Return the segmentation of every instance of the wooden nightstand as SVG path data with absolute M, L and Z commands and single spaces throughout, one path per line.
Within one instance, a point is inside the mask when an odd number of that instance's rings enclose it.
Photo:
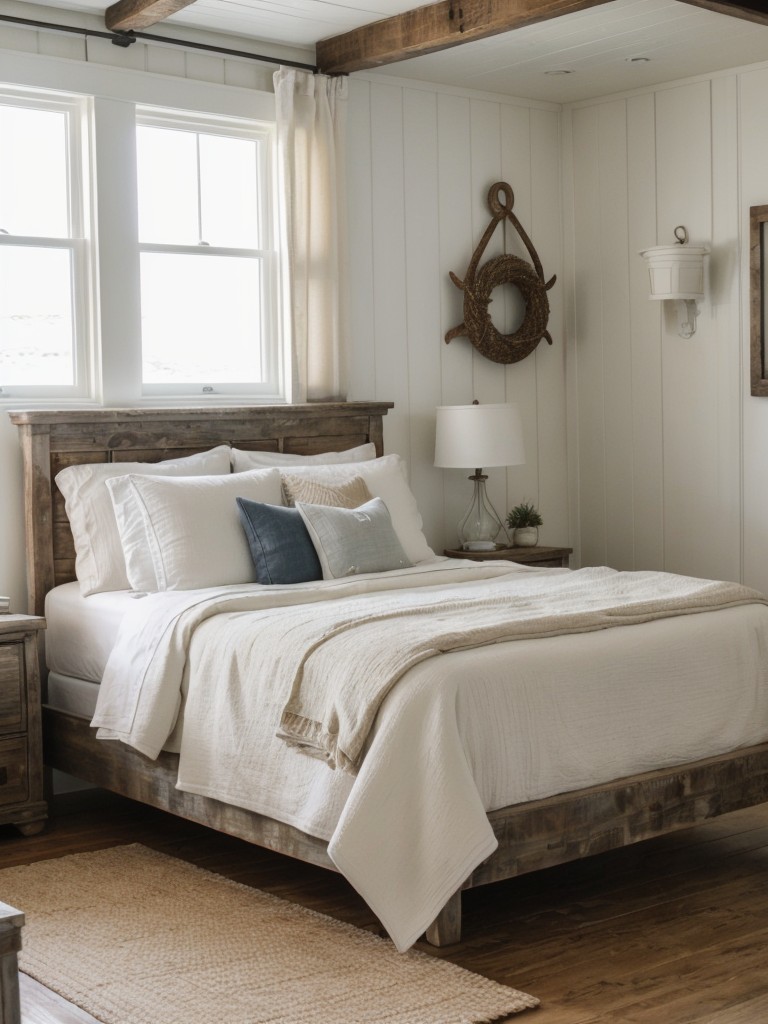
M 0 824 L 12 823 L 25 835 L 33 835 L 43 830 L 47 817 L 47 806 L 43 798 L 43 772 L 40 682 L 37 641 L 38 631 L 45 628 L 45 618 L 12 614 L 0 614 Z
M 573 549 L 569 547 L 547 547 L 538 545 L 531 547 L 517 547 L 498 549 L 491 551 L 469 551 L 449 549 L 444 551 L 444 555 L 455 558 L 462 558 L 478 561 L 501 560 L 509 560 L 517 563 L 535 565 L 539 567 L 568 567 L 569 557 Z

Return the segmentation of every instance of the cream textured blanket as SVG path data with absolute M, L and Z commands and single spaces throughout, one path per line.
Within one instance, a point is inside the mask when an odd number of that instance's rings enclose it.
M 533 573 L 500 580 L 476 582 L 434 593 L 379 594 L 346 599 L 342 610 L 335 601 L 308 616 L 305 609 L 289 608 L 266 623 L 259 639 L 264 652 L 273 651 L 269 662 L 289 697 L 282 712 L 278 737 L 307 753 L 353 774 L 359 769 L 372 723 L 388 691 L 411 667 L 436 654 L 507 641 L 590 631 L 757 602 L 767 603 L 762 595 L 741 585 L 654 572 L 623 572 L 599 566 L 543 579 Z
M 509 564 L 438 559 L 403 571 L 283 587 L 251 585 L 154 594 L 133 602 L 107 666 L 93 723 L 103 740 L 120 740 L 153 759 L 176 738 L 179 755 L 178 789 L 255 811 L 328 841 L 330 858 L 371 907 L 401 951 L 412 945 L 470 873 L 498 847 L 487 811 L 657 768 L 683 763 L 768 740 L 768 606 L 758 594 L 703 581 L 601 570 L 530 569 Z M 394 650 L 401 658 L 405 634 L 394 610 L 397 603 L 409 614 L 419 593 L 432 605 L 437 625 L 471 593 L 479 594 L 495 578 L 501 608 L 515 607 L 531 628 L 543 628 L 540 603 L 547 590 L 567 606 L 568 594 L 581 596 L 569 611 L 597 609 L 605 625 L 619 625 L 642 611 L 643 592 L 675 598 L 687 589 L 687 616 L 678 610 L 634 630 L 592 628 L 592 632 L 453 650 L 442 658 L 425 657 L 389 690 L 366 740 L 360 772 L 328 771 L 323 761 L 299 755 L 275 735 L 295 682 L 302 697 L 319 664 L 296 641 L 309 636 L 321 656 L 322 632 L 307 631 L 307 621 L 321 614 L 329 639 L 369 617 L 372 626 L 358 635 L 374 640 L 390 610 L 394 625 L 382 652 L 371 649 L 373 661 Z M 606 607 L 602 579 L 622 586 L 641 580 L 619 618 Z M 359 645 L 349 649 L 350 687 L 363 676 Z M 758 602 L 708 615 L 709 607 Z M 461 632 L 472 623 L 461 613 L 453 617 Z M 559 620 L 560 632 L 575 625 Z M 264 639 L 267 629 L 278 651 Z

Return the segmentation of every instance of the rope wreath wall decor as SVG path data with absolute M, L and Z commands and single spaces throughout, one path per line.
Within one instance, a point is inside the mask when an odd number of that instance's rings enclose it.
M 464 322 L 445 333 L 446 344 L 458 336 L 467 336 L 480 353 L 494 362 L 505 364 L 517 362 L 531 353 L 543 337 L 551 346 L 552 338 L 546 329 L 549 315 L 549 304 L 546 292 L 554 285 L 556 276 L 545 283 L 542 265 L 529 237 L 513 212 L 514 194 L 509 184 L 497 181 L 489 190 L 488 203 L 493 217 L 473 255 L 463 281 L 450 271 L 450 277 L 454 284 L 464 292 Z M 525 304 L 525 316 L 519 328 L 511 334 L 505 336 L 493 325 L 488 309 L 493 289 L 504 283 L 518 288 Z M 527 248 L 533 262 L 533 267 L 521 258 L 507 254 L 491 258 L 477 271 L 480 259 L 497 225 L 506 218 L 510 220 Z

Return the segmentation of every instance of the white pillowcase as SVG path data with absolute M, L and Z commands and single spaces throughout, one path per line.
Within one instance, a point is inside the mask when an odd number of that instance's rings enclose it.
M 335 485 L 347 482 L 355 477 L 362 477 L 372 496 L 382 498 L 390 513 L 393 528 L 410 562 L 415 563 L 435 557 L 422 531 L 423 522 L 414 496 L 407 482 L 405 465 L 397 454 L 383 456 L 374 460 L 340 465 L 290 467 L 290 477 L 307 477 L 322 484 Z
M 106 485 L 107 480 L 138 472 L 150 475 L 230 475 L 230 447 L 224 444 L 202 453 L 157 463 L 127 462 L 88 464 L 67 467 L 56 474 L 55 481 L 65 500 L 65 506 L 73 536 L 76 555 L 75 570 L 83 597 L 97 592 L 125 590 L 130 586 L 111 498 Z
M 264 469 L 223 476 L 165 477 L 131 474 L 126 478 L 127 486 L 111 486 L 116 509 L 121 506 L 118 522 L 131 524 L 123 534 L 126 562 L 131 571 L 130 582 L 133 590 L 183 590 L 255 582 L 256 575 L 246 536 L 241 524 L 236 499 L 240 497 L 275 505 L 282 505 L 280 472 L 276 469 Z M 149 554 L 149 560 L 136 550 L 137 546 Z M 139 519 L 142 528 L 135 529 L 135 518 Z
M 329 465 L 372 460 L 376 458 L 376 445 L 372 442 L 340 452 L 332 452 L 306 456 L 305 455 L 258 451 L 249 451 L 232 448 L 232 472 L 241 472 L 256 468 L 281 467 L 290 467 L 302 465 Z

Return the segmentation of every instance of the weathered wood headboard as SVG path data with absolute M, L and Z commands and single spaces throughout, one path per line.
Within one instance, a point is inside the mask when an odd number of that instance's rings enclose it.
M 296 405 L 203 408 L 120 408 L 53 411 L 39 410 L 9 412 L 10 419 L 19 429 L 23 453 L 28 612 L 43 615 L 45 595 L 52 587 L 74 579 L 74 546 L 62 497 L 53 479 L 63 467 L 77 464 L 128 461 L 153 462 L 196 453 L 224 443 L 243 449 L 308 454 L 347 449 L 370 441 L 376 445 L 377 455 L 383 454 L 383 419 L 393 402 L 351 402 Z

